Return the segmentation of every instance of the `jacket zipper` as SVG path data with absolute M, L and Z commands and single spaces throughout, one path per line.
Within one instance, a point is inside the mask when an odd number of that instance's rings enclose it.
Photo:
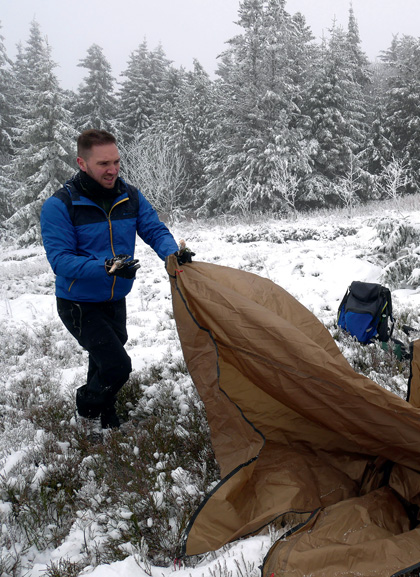
M 110 240 L 112 253 L 114 257 L 116 256 L 113 244 L 113 234 L 111 217 L 111 213 L 114 208 L 120 204 L 129 200 L 126 198 L 121 200 L 111 207 L 111 208 L 107 216 L 108 223 L 109 227 Z M 114 277 L 111 289 L 111 296 L 109 300 L 112 300 L 114 297 L 114 290 L 117 278 L 114 274 Z
M 116 256 L 115 251 L 113 245 L 113 237 L 111 217 L 111 213 L 114 208 L 118 205 L 124 202 L 128 201 L 128 198 L 124 198 L 112 206 L 108 214 L 105 213 L 107 218 L 109 229 L 111 248 L 112 253 L 114 257 Z M 116 282 L 116 276 L 114 276 L 112 285 L 111 290 L 111 297 L 107 300 L 112 300 L 114 296 L 114 289 Z M 70 292 L 73 286 L 77 279 L 73 279 L 67 291 Z

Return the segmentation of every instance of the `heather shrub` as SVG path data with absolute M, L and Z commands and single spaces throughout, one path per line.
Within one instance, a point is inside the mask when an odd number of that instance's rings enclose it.
M 408 222 L 403 218 L 382 218 L 377 221 L 376 225 L 376 229 L 381 246 L 380 251 L 387 255 L 388 259 L 396 259 L 401 255 L 401 251 L 406 251 L 411 248 L 412 250 L 420 246 L 420 228 Z
M 162 362 L 132 375 L 118 400 L 118 410 L 126 422 L 124 432 L 109 432 L 103 443 L 96 445 L 71 424 L 75 401 L 59 383 L 59 341 L 51 338 L 51 328 L 34 331 L 21 331 L 13 340 L 9 332 L 2 333 L 5 346 L 15 362 L 14 368 L 10 369 L 10 355 L 1 354 L 0 368 L 7 377 L 7 385 L 0 394 L 2 421 L 0 436 L 0 456 L 5 464 L 10 454 L 14 456 L 0 478 L 0 520 L 9 530 L 0 536 L 1 562 L 18 576 L 25 553 L 34 547 L 39 551 L 57 548 L 73 531 L 83 530 L 84 544 L 80 559 L 49 564 L 46 575 L 75 575 L 83 568 L 122 559 L 137 551 L 147 551 L 146 562 L 167 566 L 178 554 L 183 532 L 192 513 L 218 477 L 218 470 L 211 447 L 204 408 L 190 379 L 183 361 L 168 354 Z
M 153 566 L 170 567 L 178 556 L 186 526 L 201 501 L 220 478 L 212 449 L 204 407 L 189 376 L 178 345 L 168 294 L 164 302 L 160 295 L 165 289 L 163 268 L 149 273 L 147 255 L 142 262 L 142 274 L 136 286 L 135 305 L 130 315 L 133 331 L 127 346 L 127 350 L 142 346 L 165 350 L 155 355 L 158 360 L 145 359 L 143 370 L 134 372 L 119 394 L 117 407 L 124 423 L 123 430 L 109 432 L 102 443 L 93 443 L 74 424 L 74 387 L 84 382 L 86 354 L 51 313 L 44 316 L 33 313 L 32 322 L 22 323 L 10 317 L 0 325 L 0 504 L 0 577 L 22 577 L 30 572 L 33 559 L 39 553 L 42 558 L 51 559 L 44 571 L 45 577 L 75 577 L 97 566 L 133 556 L 145 573 L 151 575 Z M 352 249 L 359 225 L 334 214 L 333 222 L 303 222 L 299 227 L 285 221 L 238 223 L 224 230 L 193 227 L 189 239 L 192 246 L 201 242 L 201 252 L 209 261 L 228 260 L 228 264 L 271 278 L 269 251 L 277 251 L 281 260 L 281 245 L 314 241 L 348 243 Z M 357 247 L 357 257 L 383 267 L 382 282 L 393 288 L 416 287 L 420 278 L 418 231 L 407 219 L 375 217 L 365 213 L 364 220 L 371 219 L 372 242 Z M 406 397 L 409 374 L 409 359 L 398 355 L 394 347 L 384 347 L 378 342 L 365 347 L 334 326 L 335 314 L 330 301 L 315 291 L 314 307 L 354 369 L 402 397 Z M 51 294 L 53 281 L 52 274 L 42 260 L 38 248 L 22 254 L 14 250 L 2 266 L 4 283 L 0 295 Z M 211 577 L 255 577 L 259 570 L 256 563 L 249 563 L 245 556 L 229 559 L 230 548 L 208 554 L 201 574 Z M 394 335 L 406 348 L 420 333 L 417 309 L 401 304 L 396 296 L 393 300 L 396 320 Z M 304 275 L 319 276 L 318 268 L 304 266 L 305 250 L 303 246 L 301 259 L 291 263 L 299 277 L 298 290 L 313 281 Z M 58 559 L 50 553 L 72 542 L 71 556 Z M 212 236 L 222 237 L 228 249 L 225 255 Z M 198 556 L 184 561 L 192 567 L 204 560 Z M 413 329 L 408 336 L 403 329 L 405 324 Z M 156 318 L 145 329 L 144 322 Z

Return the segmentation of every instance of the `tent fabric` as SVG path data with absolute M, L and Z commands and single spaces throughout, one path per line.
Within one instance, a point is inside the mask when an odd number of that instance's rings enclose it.
M 411 373 L 409 381 L 409 385 L 408 400 L 411 405 L 415 407 L 420 408 L 420 340 L 417 340 L 411 343 Z
M 221 480 L 196 511 L 187 529 L 183 550 L 184 555 L 195 555 L 217 549 L 234 540 L 258 532 L 268 524 L 290 527 L 289 536 L 273 545 L 264 562 L 263 577 L 299 577 L 390 576 L 420 564 L 420 529 L 416 529 L 420 492 L 420 409 L 354 371 L 341 353 L 327 329 L 304 307 L 286 291 L 269 280 L 247 272 L 207 263 L 195 262 L 179 267 L 175 257 L 168 257 L 167 269 L 171 282 L 174 315 L 185 360 L 194 383 L 205 405 L 215 456 L 221 470 Z M 411 383 L 411 396 L 419 399 L 418 384 L 414 368 Z

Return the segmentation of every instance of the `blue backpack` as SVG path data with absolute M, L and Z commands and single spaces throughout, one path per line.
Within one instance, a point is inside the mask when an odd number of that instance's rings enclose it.
M 375 339 L 386 343 L 390 338 L 392 334 L 394 324 L 394 320 L 392 314 L 392 305 L 391 294 L 389 289 L 379 284 L 353 281 L 347 291 L 339 307 L 337 321 L 338 326 L 356 338 L 360 343 L 368 343 Z

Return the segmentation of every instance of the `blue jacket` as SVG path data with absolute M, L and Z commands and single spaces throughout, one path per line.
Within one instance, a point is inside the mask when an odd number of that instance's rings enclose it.
M 120 195 L 116 197 L 108 214 L 91 200 L 78 191 L 71 179 L 59 190 L 44 202 L 41 213 L 41 227 L 42 237 L 48 260 L 56 276 L 56 296 L 73 301 L 88 302 L 100 302 L 123 299 L 130 291 L 134 281 L 107 275 L 105 268 L 105 260 L 119 254 L 134 256 L 136 237 L 136 232 L 162 259 L 178 250 L 175 240 L 165 225 L 160 221 L 156 212 L 151 205 L 136 188 L 119 179 Z

